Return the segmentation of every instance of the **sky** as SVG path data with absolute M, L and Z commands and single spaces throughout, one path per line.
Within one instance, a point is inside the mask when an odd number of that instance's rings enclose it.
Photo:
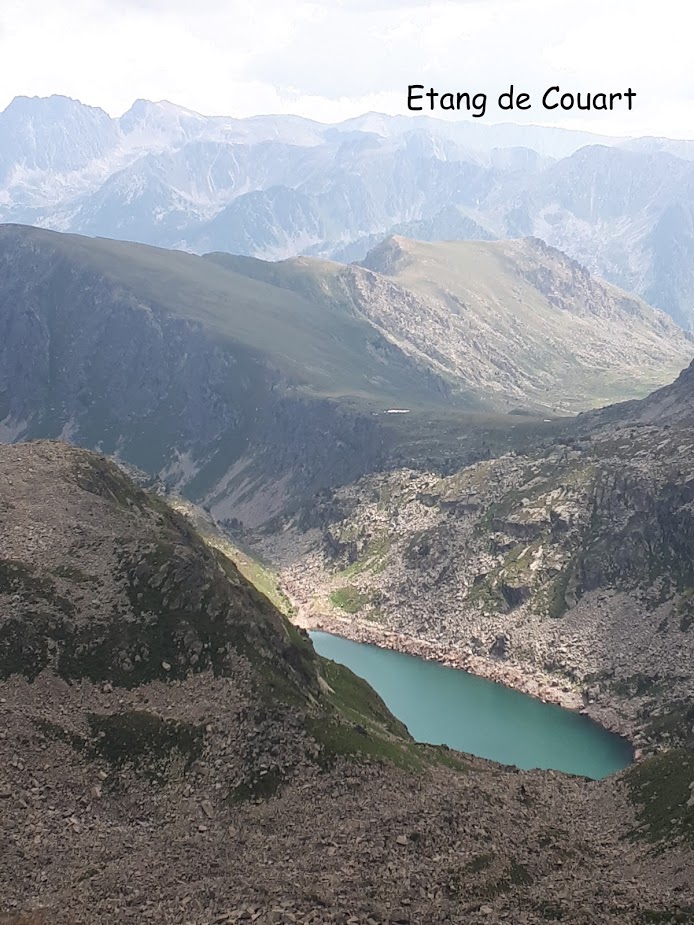
M 170 101 L 208 115 L 243 116 L 268 113 L 294 113 L 324 122 L 335 122 L 369 111 L 407 114 L 407 85 L 420 84 L 444 92 L 487 93 L 486 123 L 508 121 L 562 126 L 618 135 L 660 135 L 694 139 L 694 69 L 690 67 L 694 5 L 677 0 L 470 0 L 164 0 L 0 0 L 0 110 L 16 96 L 68 95 L 118 117 L 138 98 Z M 631 113 L 624 104 L 612 112 L 547 111 L 540 106 L 544 89 L 556 85 L 571 93 L 636 91 Z M 501 112 L 495 104 L 499 94 L 512 84 L 518 92 L 530 92 L 532 108 L 529 112 Z

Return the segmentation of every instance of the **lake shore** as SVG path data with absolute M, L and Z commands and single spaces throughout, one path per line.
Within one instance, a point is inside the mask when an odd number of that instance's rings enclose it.
M 394 632 L 375 623 L 318 611 L 299 606 L 290 619 L 297 626 L 308 631 L 322 631 L 354 641 L 388 649 L 427 660 L 434 660 L 445 666 L 455 668 L 516 690 L 540 700 L 587 716 L 605 729 L 626 739 L 634 749 L 634 760 L 638 760 L 642 754 L 634 742 L 632 725 L 608 703 L 585 703 L 581 694 L 555 677 L 541 671 L 531 664 L 522 664 L 474 655 L 420 638 Z

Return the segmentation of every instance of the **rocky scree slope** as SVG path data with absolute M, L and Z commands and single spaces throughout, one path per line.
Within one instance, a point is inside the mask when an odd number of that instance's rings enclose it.
M 334 626 L 337 631 L 440 657 L 553 700 L 582 708 L 611 728 L 627 733 L 642 749 L 694 744 L 694 553 L 694 430 L 686 408 L 691 408 L 691 367 L 674 384 L 646 400 L 579 417 L 542 449 L 515 451 L 470 465 L 449 476 L 405 469 L 370 476 L 322 498 L 321 503 L 269 536 L 256 538 L 266 556 L 284 564 L 283 580 L 306 625 Z
M 416 745 L 369 687 L 349 672 L 316 656 L 310 643 L 161 500 L 142 492 L 108 460 L 65 445 L 39 442 L 0 448 L 0 841 L 0 917 L 4 923 L 167 923 L 181 920 L 196 925 L 230 922 L 385 925 L 434 921 L 443 923 L 514 922 L 638 923 L 685 920 L 694 907 L 689 785 L 694 769 L 683 752 L 665 766 L 645 764 L 615 779 L 596 783 L 548 772 L 522 773 L 440 748 Z

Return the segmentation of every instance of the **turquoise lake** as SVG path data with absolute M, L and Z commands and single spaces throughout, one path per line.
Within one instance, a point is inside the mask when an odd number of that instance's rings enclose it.
M 317 653 L 344 665 L 366 680 L 379 694 L 393 713 L 403 722 L 416 740 L 432 744 L 445 744 L 455 749 L 524 769 L 552 769 L 598 779 L 629 766 L 633 758 L 633 750 L 627 741 L 607 731 L 582 715 L 539 700 L 460 670 L 374 646 L 355 642 L 322 632 L 311 632 L 311 637 Z

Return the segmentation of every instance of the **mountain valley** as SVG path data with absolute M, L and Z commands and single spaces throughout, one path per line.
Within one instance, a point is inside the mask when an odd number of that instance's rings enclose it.
M 444 468 L 490 452 L 488 430 L 508 439 L 510 412 L 515 426 L 533 434 L 552 417 L 644 394 L 671 380 L 692 357 L 694 342 L 662 313 L 592 277 L 583 268 L 537 241 L 425 245 L 395 237 L 374 249 L 363 267 L 305 258 L 274 263 L 222 254 L 200 257 L 162 249 L 8 225 L 0 228 L 0 425 L 3 440 L 58 437 L 117 456 L 211 509 L 218 519 L 256 525 L 316 493 L 392 464 L 397 455 L 418 459 L 417 435 L 427 430 L 448 441 L 439 461 Z M 392 410 L 408 411 L 407 421 L 392 422 Z
M 294 116 L 208 117 L 170 103 L 139 100 L 120 119 L 66 97 L 15 98 L 0 118 L 0 925 L 221 925 L 250 922 L 259 925 L 640 925 L 694 922 L 694 213 L 694 141 L 600 136 L 564 129 L 368 115 L 329 125 Z M 493 693 L 537 709 L 539 738 L 563 745 L 568 728 L 581 758 L 598 739 L 614 748 L 609 761 L 581 764 L 489 750 L 412 725 L 380 687 L 383 661 L 368 682 L 315 650 L 326 640 L 390 659 L 418 701 L 423 668 L 474 683 L 467 690 L 445 686 L 433 709 L 491 726 L 502 714 L 527 745 L 531 724 Z
M 270 560 L 281 563 L 280 580 L 298 611 L 299 623 L 439 659 L 588 713 L 608 727 L 629 735 L 641 749 L 693 744 L 694 641 L 690 602 L 694 581 L 691 513 L 694 455 L 691 366 L 675 382 L 640 402 L 630 402 L 573 418 L 541 446 L 514 450 L 445 475 L 423 469 L 402 468 L 363 477 L 359 482 L 327 494 L 320 505 L 254 535 L 258 548 Z

